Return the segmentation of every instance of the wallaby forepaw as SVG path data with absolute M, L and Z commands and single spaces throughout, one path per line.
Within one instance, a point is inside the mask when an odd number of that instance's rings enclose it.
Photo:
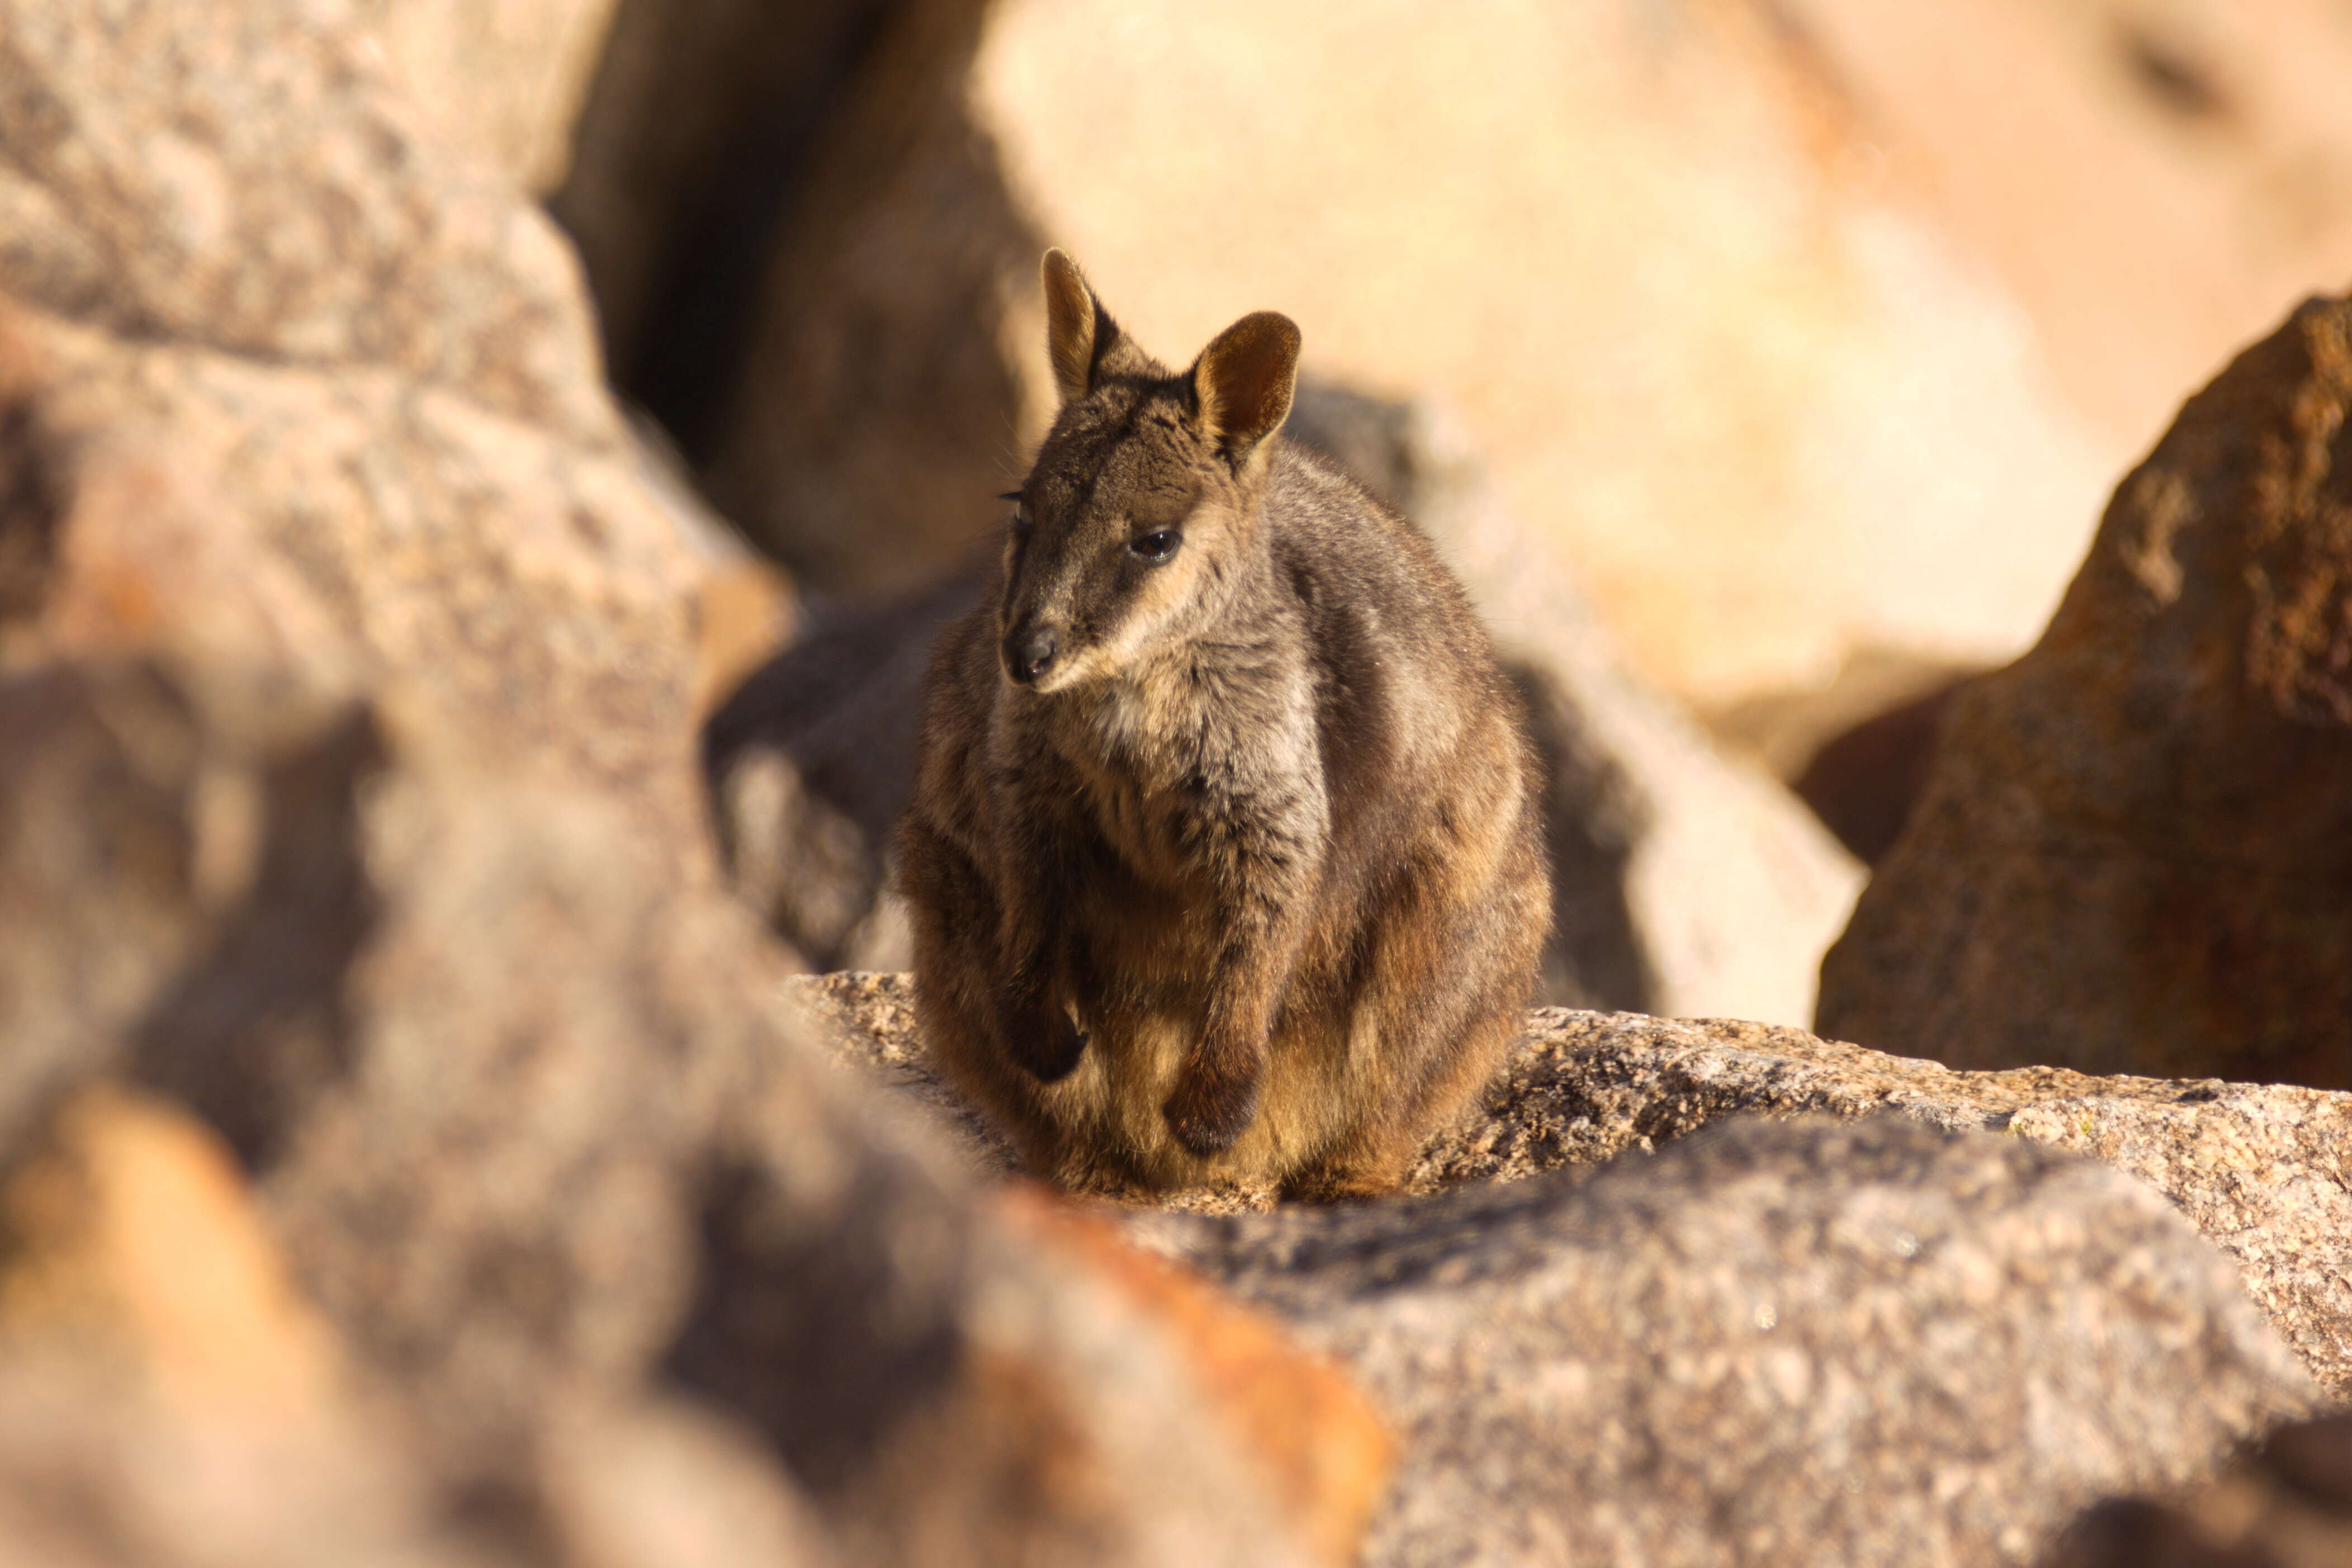
M 1163 1117 L 1180 1145 L 1196 1156 L 1206 1157 L 1228 1150 L 1254 1122 L 1259 1105 L 1260 1085 L 1255 1078 L 1216 1081 L 1195 1076 L 1181 1080 L 1175 1092 L 1163 1106 Z
M 1049 1007 L 1015 1011 L 999 1021 L 1003 1050 L 1018 1067 L 1044 1084 L 1060 1081 L 1076 1068 L 1090 1040 L 1087 1032 L 1078 1028 L 1064 1009 Z

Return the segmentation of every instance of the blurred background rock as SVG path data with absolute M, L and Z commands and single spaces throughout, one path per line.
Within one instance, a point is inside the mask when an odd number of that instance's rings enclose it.
M 1382 0 L 1335 28 L 1323 8 L 1213 0 L 1181 8 L 1024 0 L 850 0 L 773 9 L 730 0 L 622 0 L 551 209 L 580 246 L 617 388 L 657 420 L 719 509 L 819 601 L 859 621 L 867 603 L 929 596 L 993 536 L 998 504 L 1049 413 L 1033 272 L 1044 244 L 1069 246 L 1142 341 L 1177 355 L 1249 307 L 1294 313 L 1323 384 L 1438 413 L 1549 580 L 1584 601 L 1633 683 L 1687 709 L 1732 759 L 1789 783 L 1852 854 L 1874 862 L 1901 831 L 1951 692 L 2032 640 L 2083 554 L 2108 488 L 2191 388 L 2305 293 L 2352 283 L 2352 111 L 2333 87 L 2352 68 L 2352 19 L 2320 0 L 1992 0 L 1922 11 L 1849 0 L 1628 0 L 1458 7 Z M 1707 991 L 1706 1009 L 1802 1022 L 1832 911 L 1792 941 L 1757 918 L 1723 936 L 1754 984 Z M 812 830 L 788 814 L 764 832 L 875 876 L 904 739 L 858 755 L 863 791 Z M 816 950 L 891 963 L 901 955 L 865 894 L 811 891 L 844 935 Z M 1673 1008 L 1673 985 L 1578 981 L 1559 958 L 1551 994 Z M 798 730 L 842 722 L 812 688 L 787 704 Z M 1759 910 L 1845 879 L 1824 862 Z M 768 800 L 811 794 L 771 778 Z

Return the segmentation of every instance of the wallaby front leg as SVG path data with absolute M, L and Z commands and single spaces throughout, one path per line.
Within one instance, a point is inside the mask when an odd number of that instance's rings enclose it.
M 1076 1070 L 1087 1040 L 1071 1019 L 1069 1003 L 1072 982 L 1070 940 L 1059 916 L 1067 908 L 1067 878 L 1045 847 L 1051 836 L 1033 830 L 1019 836 L 1024 850 L 1007 859 L 1004 879 L 1014 890 L 1005 902 L 999 936 L 1004 968 L 998 982 L 992 1022 L 998 1047 L 1011 1061 L 1041 1082 L 1053 1083 Z
M 1255 1119 L 1262 1097 L 1271 1029 L 1292 970 L 1302 927 L 1287 909 L 1297 901 L 1260 894 L 1223 911 L 1223 933 L 1202 1032 L 1181 1066 L 1174 1089 L 1163 1106 L 1163 1118 L 1180 1145 L 1197 1156 L 1207 1156 L 1229 1149 Z
M 1063 969 L 1041 946 L 1016 965 L 999 986 L 995 1019 L 999 1048 L 1020 1068 L 1042 1082 L 1055 1082 L 1076 1069 L 1088 1038 L 1071 1019 Z

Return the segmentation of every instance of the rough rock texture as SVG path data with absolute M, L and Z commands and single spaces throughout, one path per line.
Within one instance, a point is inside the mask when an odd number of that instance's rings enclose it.
M 1286 435 L 1329 456 L 1423 526 L 1468 586 L 1527 701 L 1547 776 L 1547 838 L 1555 871 L 1554 935 L 1544 961 L 1542 1000 L 1673 1014 L 1723 1013 L 1795 1023 L 1809 1018 L 1816 956 L 1843 920 L 1859 877 L 1855 867 L 1790 797 L 1747 765 L 1724 758 L 1682 714 L 1627 669 L 1566 570 L 1511 517 L 1460 434 L 1438 411 L 1311 382 L 1301 389 Z M 938 631 L 977 600 L 982 580 L 970 571 L 891 602 L 837 614 L 755 674 L 706 727 L 706 763 L 730 877 L 757 910 L 820 967 L 903 967 L 912 956 L 903 912 L 887 893 L 888 836 L 911 788 L 924 675 Z
M 1131 1228 L 1287 1318 L 1302 1336 L 1343 1358 L 1402 1428 L 1407 1459 L 1365 1551 L 1365 1563 L 2025 1563 L 2082 1502 L 2102 1490 L 2173 1485 L 2200 1474 L 2227 1446 L 2315 1403 L 2309 1380 L 2242 1295 L 2229 1267 L 2154 1193 L 2100 1166 L 2025 1142 L 1879 1117 L 1853 1123 L 1738 1121 L 1644 1159 L 1402 1203 L 1229 1218 L 1145 1216 Z
M 2089 556 L 2039 644 L 2014 664 L 1972 685 L 1951 704 L 1925 795 L 1822 967 L 1820 1030 L 1974 1068 L 2041 1061 L 2085 1070 L 2352 1086 L 2352 302 L 2311 301 L 2186 404 L 2169 434 L 2116 491 Z
M 2352 1416 L 2335 1415 L 2281 1427 L 2217 1479 L 2173 1500 L 2131 1497 L 2103 1501 L 2080 1518 L 2044 1561 L 2044 1568 L 2336 1568 L 2352 1560 Z
M 1431 1142 L 1407 1184 L 1412 1192 L 1524 1179 L 1562 1166 L 1587 1166 L 1663 1145 L 1730 1114 L 1899 1113 L 1947 1131 L 1992 1130 L 2100 1159 L 2158 1190 L 2239 1266 L 2247 1290 L 2324 1385 L 2352 1397 L 2352 1095 L 2289 1087 L 2089 1076 L 2051 1067 L 1971 1073 L 1760 1024 L 1542 1010 L 1477 1109 Z M 907 977 L 853 975 L 793 981 L 834 1021 L 836 1056 L 868 1067 L 949 1129 L 977 1169 L 1002 1173 L 1015 1168 L 1010 1148 L 930 1074 L 915 1032 Z M 1267 1194 L 1216 1194 L 1197 1201 L 1214 1209 L 1265 1206 Z
M 703 555 L 598 383 L 588 321 L 559 240 L 494 174 L 439 141 L 359 29 L 301 0 L 215 7 L 124 0 L 100 8 L 0 4 L 0 1561 L 316 1563 L 325 1520 L 352 1563 L 668 1564 L 730 1562 L 1294 1563 L 1307 1534 L 1221 1422 L 1192 1355 L 1095 1266 L 1043 1250 L 976 1203 L 815 1051 L 779 989 L 788 961 L 719 884 L 693 749 Z M 174 1390 L 281 1400 L 293 1414 L 217 1423 Z M 185 1276 L 160 1291 L 154 1224 L 185 1230 Z
M 1250 308 L 1282 308 L 1303 326 L 1309 368 L 1350 382 L 1426 391 L 1461 408 L 1515 515 L 1569 554 L 1639 667 L 1680 695 L 1713 701 L 1824 678 L 1859 644 L 1997 660 L 2030 637 L 2075 559 L 2104 475 L 2042 377 L 2021 317 L 1894 201 L 1828 83 L 1764 4 L 1554 5 L 1528 0 L 1483 6 L 1475 23 L 1407 0 L 1381 0 L 1336 36 L 1321 5 L 1216 0 L 1107 23 L 1077 0 L 908 0 L 860 59 L 761 289 L 749 365 L 709 458 L 721 505 L 821 590 L 907 588 L 951 565 L 982 531 L 1050 406 L 1034 281 L 1045 242 L 1070 248 L 1142 343 L 1179 356 Z

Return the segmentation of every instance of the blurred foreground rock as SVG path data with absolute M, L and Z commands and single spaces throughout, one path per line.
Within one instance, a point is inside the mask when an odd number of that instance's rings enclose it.
M 1758 1023 L 1683 1020 L 1545 1009 L 1530 1014 L 1530 1030 L 1474 1113 L 1433 1140 L 1406 1184 L 1412 1193 L 1521 1180 L 1560 1166 L 1584 1166 L 1653 1149 L 1735 1114 L 1902 1115 L 1948 1132 L 1992 1131 L 2101 1160 L 2159 1192 L 2239 1267 L 2245 1288 L 2318 1379 L 2338 1396 L 2352 1397 L 2352 1094 L 2285 1087 L 2092 1076 L 2053 1068 L 1970 1073 Z M 915 1030 L 908 977 L 837 974 L 793 982 L 834 1023 L 836 1055 L 876 1075 L 948 1131 L 978 1170 L 1007 1175 L 1016 1167 L 1008 1145 L 932 1076 Z M 1270 1194 L 1204 1194 L 1192 1204 L 1216 1212 L 1268 1206 Z
M 1644 1158 L 1408 1202 L 1234 1217 L 1140 1216 L 1130 1228 L 1281 1315 L 1353 1369 L 1402 1426 L 1407 1460 L 1364 1552 L 1366 1564 L 1641 1563 L 1644 1564 L 2027 1563 L 2069 1514 L 2100 1490 L 2178 1484 L 2200 1475 L 2231 1442 L 2312 1406 L 2309 1381 L 2240 1292 L 2229 1269 L 2156 1194 L 2108 1169 L 2030 1143 L 1881 1117 L 1853 1123 L 1738 1121 Z
M 531 1564 L 1297 1563 L 1344 1535 L 1381 1471 L 1381 1444 L 1339 1400 L 1288 1429 L 1295 1447 L 1360 1455 L 1342 1475 L 1268 1462 L 1207 1390 L 1234 1377 L 1094 1257 L 1052 1249 L 961 1189 L 954 1171 L 823 1061 L 779 988 L 789 961 L 720 885 L 693 749 L 709 556 L 599 386 L 589 322 L 561 243 L 483 163 L 447 149 L 361 31 L 299 0 L 211 9 L 136 0 L 99 11 L 0 4 L 0 1561 L 124 1563 Z M 1274 1379 L 1295 1352 L 1261 1329 L 1255 1364 Z
M 2312 301 L 2185 404 L 2169 434 L 2117 490 L 2088 558 L 2039 644 L 2014 664 L 1971 684 L 1950 703 L 1923 797 L 1822 967 L 1820 1030 L 1974 1068 L 2042 1061 L 2087 1070 L 2352 1087 L 2352 301 Z
M 1721 756 L 1692 721 L 1628 670 L 1565 568 L 1513 520 L 1464 438 L 1432 409 L 1312 382 L 1302 388 L 1286 434 L 1333 460 L 1423 526 L 1471 591 L 1527 703 L 1546 774 L 1548 838 L 1555 872 L 1554 936 L 1544 962 L 1543 999 L 1670 1014 L 1729 1014 L 1798 1024 L 1811 1016 L 1813 965 L 1848 911 L 1860 872 L 1792 797 L 1751 768 Z M 911 786 L 925 674 L 937 633 L 985 592 L 985 566 L 878 606 L 839 612 L 753 674 L 707 726 L 705 744 L 714 809 L 731 877 L 757 910 L 822 968 L 896 968 L 910 961 L 910 937 L 887 882 L 889 837 Z
M 571 161 L 575 120 L 583 107 L 615 10 L 615 0 L 352 0 L 355 15 L 377 37 L 409 98 L 432 117 L 444 142 L 480 152 L 527 191 L 543 194 L 562 183 Z

